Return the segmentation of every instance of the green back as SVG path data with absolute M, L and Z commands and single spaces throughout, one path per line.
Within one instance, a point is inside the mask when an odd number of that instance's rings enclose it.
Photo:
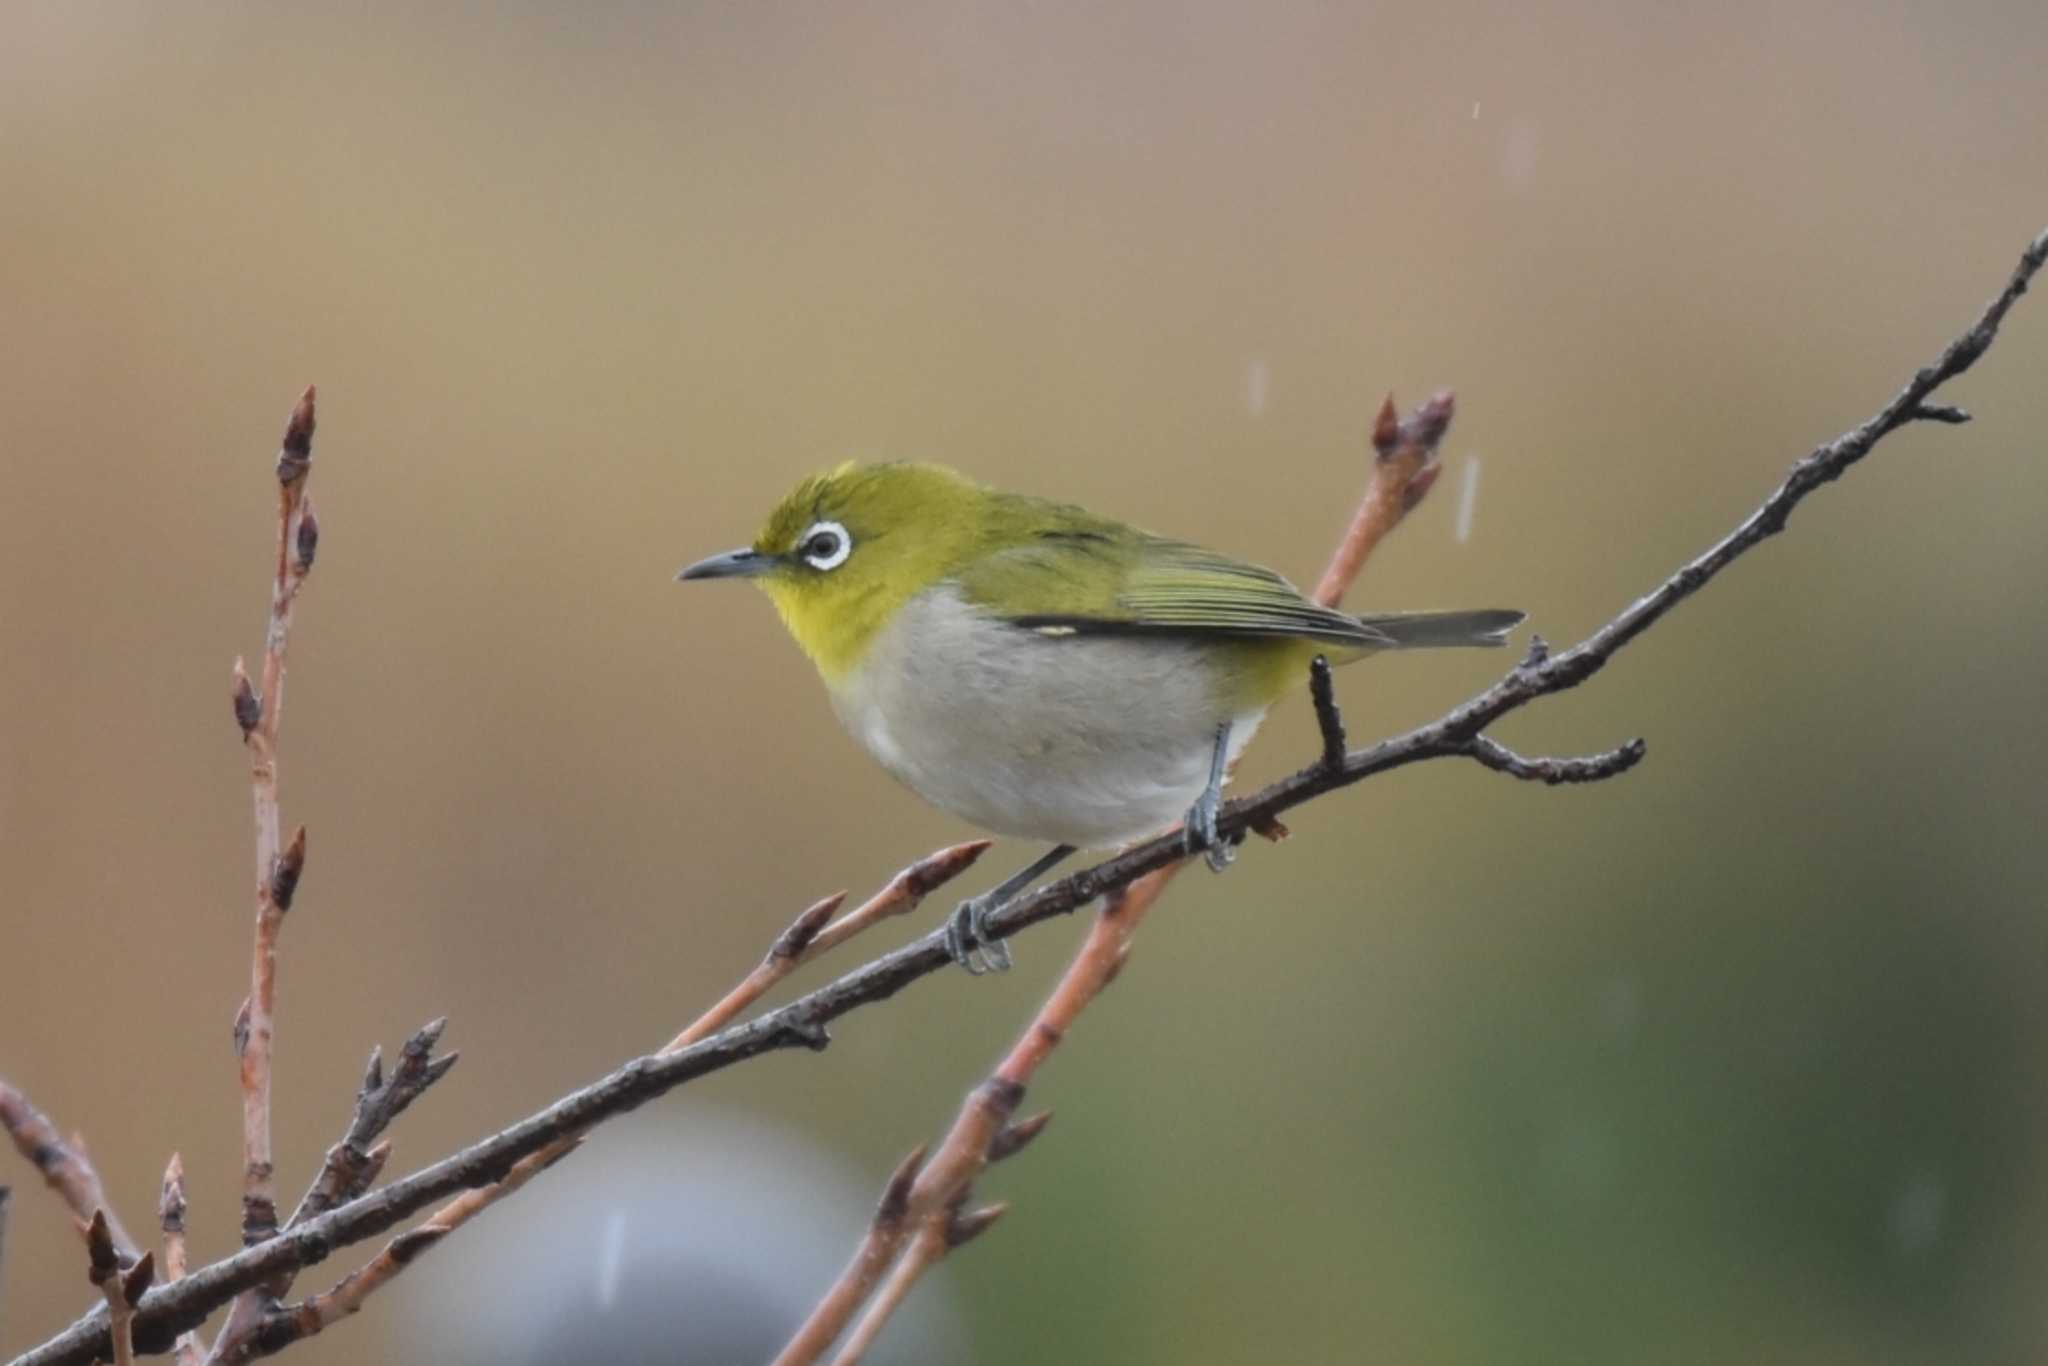
M 1353 618 L 1312 603 L 1278 573 L 1198 546 L 1156 536 L 1069 505 L 1018 495 L 995 495 L 979 555 L 958 567 L 953 576 L 966 599 L 1022 627 L 1058 634 L 1170 635 L 1244 639 L 1292 639 L 1363 648 L 1387 645 L 1385 637 Z

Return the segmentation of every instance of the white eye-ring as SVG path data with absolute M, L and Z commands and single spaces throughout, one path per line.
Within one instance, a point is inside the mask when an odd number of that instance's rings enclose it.
M 843 524 L 834 521 L 820 520 L 808 528 L 799 542 L 798 553 L 807 564 L 820 571 L 830 571 L 848 559 L 852 546 L 851 538 Z

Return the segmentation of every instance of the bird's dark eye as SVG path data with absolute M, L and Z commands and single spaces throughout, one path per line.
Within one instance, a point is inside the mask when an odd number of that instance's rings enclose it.
M 839 523 L 826 521 L 813 524 L 801 540 L 798 553 L 807 564 L 818 570 L 827 571 L 843 563 L 850 552 L 851 540 L 845 528 Z

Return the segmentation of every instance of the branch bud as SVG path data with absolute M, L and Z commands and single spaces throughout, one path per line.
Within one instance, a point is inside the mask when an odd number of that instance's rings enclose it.
M 269 897 L 272 905 L 281 913 L 289 910 L 303 871 L 306 854 L 306 831 L 304 826 L 298 826 L 285 850 L 278 857 L 270 880 Z
M 315 428 L 315 386 L 309 386 L 290 414 L 282 442 L 276 468 L 277 478 L 281 484 L 289 486 L 298 483 L 309 472 L 312 450 L 312 439 Z
M 256 695 L 242 659 L 238 656 L 233 666 L 231 698 L 234 716 L 245 742 L 260 723 L 262 716 L 261 700 Z
M 1393 396 L 1390 392 L 1383 401 L 1383 405 L 1376 416 L 1371 438 L 1372 444 L 1378 456 L 1383 459 L 1389 458 L 1394 454 L 1400 439 L 1400 422 Z
M 301 512 L 294 543 L 296 573 L 302 577 L 310 572 L 315 560 L 319 538 L 319 523 L 314 511 L 312 500 L 308 497 Z
M 137 1306 L 155 1280 L 155 1251 L 146 1251 L 122 1279 L 121 1293 L 127 1305 L 132 1308 Z

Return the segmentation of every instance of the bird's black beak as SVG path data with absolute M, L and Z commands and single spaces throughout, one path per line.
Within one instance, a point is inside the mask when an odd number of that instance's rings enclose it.
M 688 566 L 676 575 L 677 581 L 738 577 L 756 577 L 770 572 L 778 562 L 778 558 L 746 547 L 710 557 Z

